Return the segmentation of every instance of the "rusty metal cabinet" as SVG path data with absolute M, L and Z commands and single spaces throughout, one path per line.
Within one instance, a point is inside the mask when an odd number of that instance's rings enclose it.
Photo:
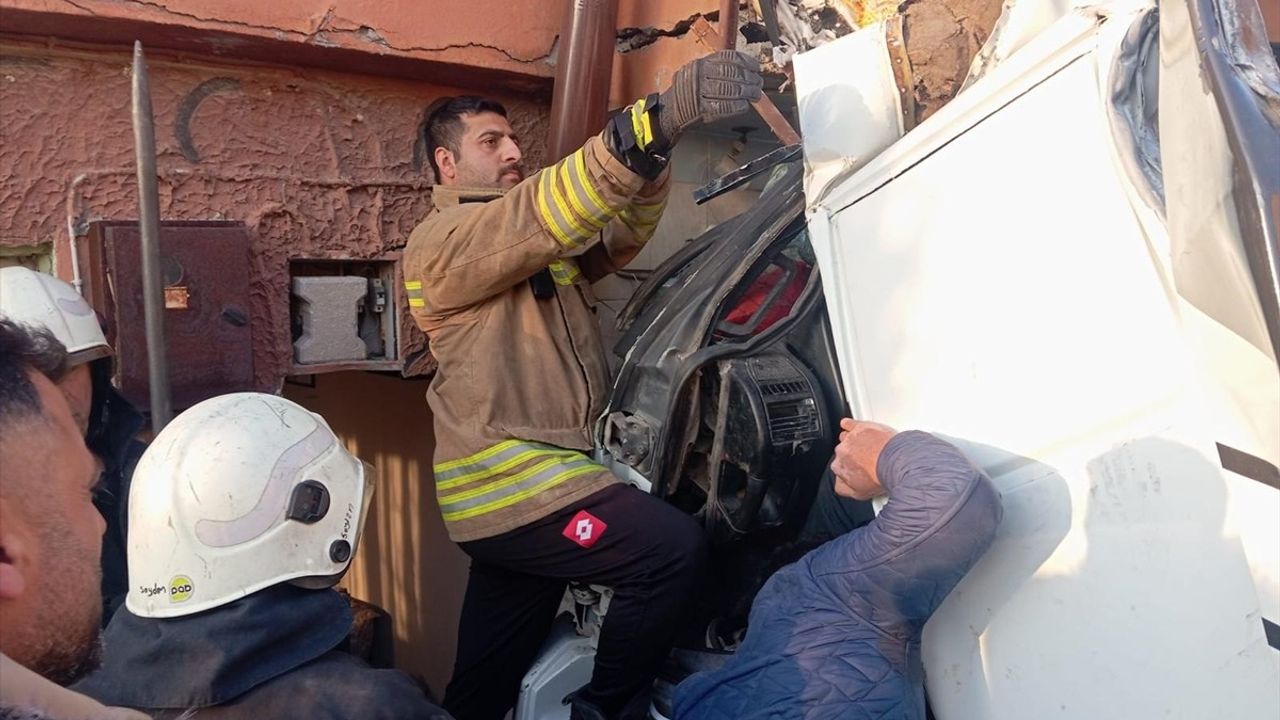
M 178 410 L 215 395 L 254 389 L 254 362 L 250 286 L 250 237 L 243 223 L 218 221 L 163 221 L 160 240 L 166 308 L 165 329 L 173 403 Z M 89 241 L 100 261 L 92 274 L 104 279 L 91 294 L 95 306 L 105 315 L 108 333 L 116 350 L 115 380 L 123 395 L 140 407 L 149 407 L 148 375 L 140 261 L 140 235 L 137 222 L 107 221 L 91 223 Z

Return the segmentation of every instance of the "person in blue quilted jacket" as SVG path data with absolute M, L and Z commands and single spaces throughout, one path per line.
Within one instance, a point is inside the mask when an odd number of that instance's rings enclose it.
M 721 668 L 692 675 L 677 687 L 674 699 L 675 720 L 924 720 L 925 708 L 920 644 L 923 627 L 934 611 L 991 544 L 1002 515 L 1001 499 L 989 479 L 956 446 L 922 431 L 897 432 L 880 424 L 845 419 L 832 467 L 836 494 L 862 501 L 886 494 L 889 500 L 873 521 L 823 544 L 769 578 L 752 605 L 746 637 L 735 654 Z

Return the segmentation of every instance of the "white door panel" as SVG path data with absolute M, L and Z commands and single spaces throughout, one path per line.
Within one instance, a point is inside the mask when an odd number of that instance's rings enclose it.
M 1261 617 L 1280 620 L 1280 492 L 1222 470 L 1216 443 L 1263 447 L 1259 434 L 1278 426 L 1280 391 L 1268 358 L 1250 356 L 1237 366 L 1250 384 L 1220 382 L 1188 343 L 1188 309 L 1169 276 L 1168 240 L 1124 168 L 1108 116 L 1108 76 L 1124 34 L 1144 11 L 1097 14 L 1094 28 L 1082 30 L 1080 14 L 1059 23 L 1060 52 L 1033 43 L 1020 53 L 1025 73 L 997 67 L 940 112 L 810 207 L 810 224 L 849 401 L 856 414 L 903 428 L 920 428 L 949 436 L 988 470 L 1004 495 L 1006 517 L 991 550 L 953 593 L 926 628 L 924 653 L 930 699 L 940 720 L 1063 718 L 1280 718 L 1280 653 L 1266 644 Z M 1239 412 L 1241 392 L 1252 393 L 1253 415 Z

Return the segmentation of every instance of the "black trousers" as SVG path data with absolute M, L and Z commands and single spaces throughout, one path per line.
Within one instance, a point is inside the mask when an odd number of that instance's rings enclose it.
M 619 484 L 604 489 L 551 516 L 499 536 L 459 544 L 473 560 L 462 611 L 454 673 L 445 693 L 444 706 L 458 720 L 500 720 L 514 706 L 520 683 L 549 632 L 568 580 L 607 585 L 615 591 L 603 623 L 591 682 L 581 695 L 613 716 L 651 684 L 672 643 L 703 570 L 707 553 L 704 533 L 692 518 L 665 502 L 633 487 Z
M 834 476 L 829 466 L 819 481 L 819 487 L 800 537 L 801 541 L 815 544 L 827 541 L 871 522 L 875 516 L 872 504 L 868 501 L 860 501 L 838 495 L 834 490 Z

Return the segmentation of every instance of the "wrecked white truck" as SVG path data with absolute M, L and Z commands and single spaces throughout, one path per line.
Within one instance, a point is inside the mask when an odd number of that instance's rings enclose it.
M 709 189 L 710 193 L 765 172 L 769 180 L 754 208 L 691 242 L 653 274 L 620 317 L 620 369 L 599 432 L 599 456 L 619 474 L 697 516 L 713 541 L 716 572 L 700 609 L 707 629 L 676 652 L 709 657 L 733 651 L 736 630 L 722 621 L 748 603 L 740 576 L 771 549 L 795 539 L 806 520 L 844 415 L 935 432 L 955 442 L 989 473 L 1004 496 L 1005 517 L 994 546 L 926 625 L 923 654 L 928 705 L 939 720 L 1155 718 L 1259 718 L 1280 716 L 1280 222 L 1280 75 L 1254 0 L 1171 0 L 1081 4 L 1010 2 L 958 98 L 912 129 L 894 19 L 872 25 L 795 60 L 804 149 L 784 148 Z M 590 671 L 591 632 L 608 594 L 579 589 L 577 627 L 566 622 L 527 677 L 515 718 L 555 717 L 563 695 L 584 683 Z

